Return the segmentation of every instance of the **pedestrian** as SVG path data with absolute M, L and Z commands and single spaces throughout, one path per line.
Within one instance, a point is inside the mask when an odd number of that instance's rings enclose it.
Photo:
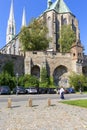
M 16 95 L 18 95 L 19 91 L 19 87 L 17 85 L 16 90 Z
M 64 88 L 62 86 L 60 89 L 60 98 L 63 99 L 64 99 Z
M 80 94 L 82 94 L 82 88 L 80 86 L 79 92 L 80 90 Z

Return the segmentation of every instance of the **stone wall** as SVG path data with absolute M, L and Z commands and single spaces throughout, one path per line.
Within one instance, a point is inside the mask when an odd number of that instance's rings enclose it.
M 2 71 L 3 67 L 7 62 L 12 61 L 14 65 L 14 74 L 18 73 L 20 75 L 24 74 L 24 57 L 15 55 L 5 54 L 0 54 L 0 74 Z
M 87 66 L 87 62 L 86 62 L 87 57 L 85 56 L 85 66 L 84 66 L 84 63 L 83 64 L 77 62 L 78 60 L 78 58 L 75 58 L 74 60 L 72 53 L 61 53 L 54 51 L 29 51 L 24 54 L 24 56 L 13 55 L 7 54 L 9 55 L 5 54 L 0 54 L 0 72 L 2 72 L 3 67 L 7 62 L 12 61 L 14 65 L 14 70 L 15 76 L 17 72 L 19 75 L 28 74 L 34 74 L 40 78 L 40 74 L 42 67 L 46 67 L 47 71 L 49 76 L 53 77 L 56 84 L 57 85 L 63 85 L 67 86 L 69 85 L 68 82 L 68 77 L 69 75 L 72 71 L 77 73 L 80 74 L 84 71 L 85 74 L 87 74 L 86 68 L 87 68 L 86 65 Z M 82 68 L 83 66 L 84 68 L 84 70 L 82 70 Z M 83 63 L 84 61 L 83 59 Z

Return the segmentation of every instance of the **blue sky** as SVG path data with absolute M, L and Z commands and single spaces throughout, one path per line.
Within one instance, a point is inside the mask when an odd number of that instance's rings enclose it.
M 21 23 L 22 17 L 23 7 L 25 7 L 26 13 L 26 17 L 27 25 L 31 19 L 32 18 L 38 17 L 39 15 L 43 13 L 44 9 L 45 11 L 47 7 L 47 0 L 14 0 L 14 13 L 16 25 L 16 32 L 18 35 L 18 31 L 19 33 L 21 27 Z M 74 0 L 64 0 L 67 5 L 73 14 L 75 15 L 79 22 L 80 36 L 81 41 L 83 46 L 84 46 L 85 50 L 85 54 L 87 54 L 87 13 L 86 15 L 87 9 L 87 0 L 78 0 L 80 1 Z M 11 3 L 11 0 L 0 0 L 0 48 L 4 46 L 6 43 L 6 33 L 7 23 L 9 16 L 10 7 Z M 53 3 L 56 0 L 52 0 Z

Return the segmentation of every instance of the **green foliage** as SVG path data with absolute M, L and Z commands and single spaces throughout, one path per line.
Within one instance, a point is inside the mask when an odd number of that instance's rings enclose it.
M 34 87 L 38 87 L 39 85 L 39 81 L 37 77 L 26 74 L 26 75 L 19 77 L 19 84 L 25 87 L 29 87 L 33 86 Z
M 45 87 L 43 88 L 49 87 L 48 83 L 46 82 L 47 83 L 43 82 L 45 83 L 40 82 L 39 85 L 41 87 Z
M 60 45 L 60 52 L 70 52 L 70 51 L 72 45 L 76 40 L 76 36 L 75 32 L 71 29 L 71 25 L 62 25 L 61 30 L 59 32 L 60 37 L 58 41 Z
M 25 76 L 20 76 L 18 79 L 18 83 L 20 86 L 24 86 L 24 82 L 25 84 L 24 79 L 25 81 L 24 77 Z
M 44 66 L 41 71 L 41 77 L 40 75 L 41 79 L 40 86 L 44 87 L 48 87 L 49 83 L 49 80 L 46 68 Z
M 81 74 L 79 75 L 75 73 L 72 73 L 69 77 L 69 81 L 70 85 L 74 87 L 77 91 L 78 91 L 81 87 L 83 91 L 86 86 L 87 88 L 87 77 Z
M 0 75 L 0 85 L 5 85 L 9 86 L 11 90 L 12 90 L 12 89 L 15 85 L 15 81 L 13 77 L 8 73 L 6 72 L 2 72 Z
M 49 87 L 52 88 L 56 88 L 55 84 L 54 86 L 54 81 L 53 77 L 49 77 Z
M 30 33 L 28 27 L 23 27 L 21 30 L 21 31 L 19 35 L 19 39 L 22 44 L 21 48 L 25 51 L 26 50 L 27 51 L 28 50 L 32 50 L 32 44 L 30 42 Z
M 50 40 L 46 38 L 48 37 L 46 36 L 48 32 L 48 30 L 44 22 L 43 21 L 34 19 L 29 25 L 28 27 L 23 27 L 21 30 L 20 34 L 19 35 L 19 39 L 22 44 L 22 49 L 25 51 L 44 50 L 48 47 L 49 41 Z
M 9 61 L 6 63 L 5 64 L 3 67 L 3 72 L 7 72 L 8 73 L 12 76 L 14 75 L 14 66 L 12 61 Z

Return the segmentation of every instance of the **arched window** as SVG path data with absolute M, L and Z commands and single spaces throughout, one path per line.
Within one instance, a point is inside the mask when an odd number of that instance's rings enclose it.
M 67 25 L 67 19 L 65 17 L 63 20 L 63 25 Z
M 12 27 L 12 33 L 14 36 L 14 27 Z

